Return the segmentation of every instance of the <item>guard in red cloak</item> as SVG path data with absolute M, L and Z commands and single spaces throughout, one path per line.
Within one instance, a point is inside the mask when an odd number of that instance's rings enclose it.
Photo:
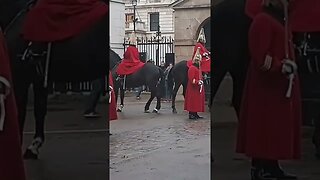
M 112 74 L 109 70 L 109 121 L 114 120 L 118 119 L 117 118 L 116 105 L 116 100 L 115 95 L 113 81 Z
M 21 146 L 17 113 L 17 110 L 15 102 L 15 98 L 13 93 L 11 72 L 9 58 L 7 48 L 5 44 L 5 40 L 0 27 L 0 179 L 7 180 L 25 180 L 25 173 L 23 161 L 22 156 Z
M 251 57 L 242 103 L 239 122 L 237 149 L 237 153 L 243 153 L 252 158 L 252 180 L 262 180 L 270 178 L 287 179 L 296 179 L 296 176 L 290 175 L 284 172 L 279 165 L 278 160 L 296 159 L 300 157 L 301 135 L 300 131 L 301 127 L 301 101 L 298 77 L 295 78 L 291 97 L 289 98 L 285 97 L 288 87 L 288 75 L 296 72 L 296 66 L 294 62 L 294 54 L 293 45 L 290 43 L 289 47 L 290 51 L 290 61 L 286 60 L 285 49 L 285 36 L 283 5 L 282 0 L 270 0 L 270 2 L 266 2 L 263 12 L 255 16 L 249 32 L 249 45 Z M 290 38 L 293 36 L 289 33 Z
M 144 63 L 140 61 L 139 54 L 139 52 L 136 46 L 137 41 L 134 33 L 132 33 L 129 43 L 131 43 L 124 54 L 124 58 L 117 68 L 117 74 L 121 76 L 122 75 L 129 75 L 134 73 L 141 69 L 144 65 Z
M 186 91 L 184 109 L 188 111 L 189 111 L 189 119 L 198 119 L 203 117 L 199 116 L 197 112 L 204 112 L 205 108 L 204 109 L 205 103 L 205 93 L 204 86 L 201 69 L 200 66 L 201 59 L 202 57 L 200 53 L 200 47 L 196 52 L 193 60 L 193 64 L 189 67 L 188 72 L 188 82 Z
M 52 42 L 62 40 L 73 37 L 86 30 L 97 22 L 103 17 L 107 15 L 108 11 L 108 4 L 100 0 L 39 0 L 33 8 L 28 13 L 24 22 L 22 34 L 23 34 L 24 39 L 31 41 L 42 42 Z
M 202 56 L 201 61 L 201 69 L 203 73 L 208 73 L 210 72 L 211 64 L 210 52 L 205 48 L 206 39 L 205 36 L 204 29 L 202 28 L 199 34 L 196 45 L 195 45 L 192 59 L 187 62 L 187 66 L 189 67 L 193 64 L 193 60 L 195 56 L 197 50 L 200 49 L 200 55 Z

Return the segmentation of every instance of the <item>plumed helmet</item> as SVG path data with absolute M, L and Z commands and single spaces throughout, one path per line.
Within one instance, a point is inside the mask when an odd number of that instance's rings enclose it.
M 201 61 L 202 59 L 202 57 L 200 53 L 200 47 L 198 47 L 196 51 L 193 59 L 193 63 L 197 63 Z
M 132 45 L 136 46 L 137 44 L 137 38 L 135 32 L 134 32 L 132 33 L 131 34 L 129 40 L 129 44 Z
M 204 30 L 202 27 L 198 36 L 197 42 L 199 42 L 206 43 L 206 39 L 205 35 Z

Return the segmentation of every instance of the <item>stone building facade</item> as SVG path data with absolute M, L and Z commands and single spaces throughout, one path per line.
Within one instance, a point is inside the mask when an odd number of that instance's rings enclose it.
M 206 47 L 210 50 L 210 30 L 211 26 L 210 24 L 211 4 L 211 0 L 181 0 L 172 4 L 171 6 L 174 10 L 175 20 L 174 24 L 175 24 L 174 28 L 175 44 L 175 61 L 178 62 L 184 60 L 188 60 L 192 57 L 193 51 L 194 46 L 196 42 L 198 34 L 203 26 L 204 27 L 207 40 Z

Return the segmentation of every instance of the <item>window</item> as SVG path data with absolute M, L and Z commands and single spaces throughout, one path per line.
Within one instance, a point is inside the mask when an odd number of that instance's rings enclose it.
M 130 14 L 126 14 L 126 19 L 124 20 L 128 23 L 129 22 L 133 22 L 134 18 L 134 14 L 132 13 L 128 13 Z
M 159 14 L 158 12 L 156 13 L 151 13 L 150 16 L 150 31 L 158 31 L 159 25 Z

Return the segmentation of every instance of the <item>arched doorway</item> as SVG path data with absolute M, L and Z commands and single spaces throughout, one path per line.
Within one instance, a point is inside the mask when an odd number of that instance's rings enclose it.
M 211 50 L 211 24 L 210 17 L 209 17 L 203 21 L 200 25 L 197 31 L 196 38 L 197 40 L 200 30 L 202 29 L 200 28 L 204 28 L 204 30 L 206 38 L 206 42 L 205 46 L 210 52 Z

